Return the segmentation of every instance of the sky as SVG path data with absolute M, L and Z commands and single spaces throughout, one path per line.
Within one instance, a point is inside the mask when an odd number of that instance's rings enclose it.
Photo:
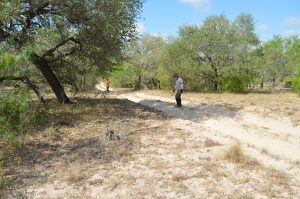
M 143 9 L 142 15 L 138 21 L 138 28 L 140 32 L 145 32 L 153 34 L 172 35 L 178 36 L 177 34 L 179 27 L 185 24 L 196 24 L 201 25 L 208 16 L 224 14 L 228 19 L 233 20 L 242 13 L 247 13 L 252 15 L 254 19 L 256 33 L 262 41 L 266 41 L 270 39 L 275 35 L 288 36 L 294 34 L 300 35 L 300 0 L 146 0 Z

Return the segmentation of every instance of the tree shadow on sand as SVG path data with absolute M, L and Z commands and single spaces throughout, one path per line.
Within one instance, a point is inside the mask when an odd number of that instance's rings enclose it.
M 171 103 L 158 100 L 152 100 L 146 99 L 139 102 L 143 105 L 150 107 L 156 110 L 161 111 L 167 115 L 176 118 L 190 121 L 195 122 L 200 122 L 209 119 L 209 118 L 221 116 L 224 117 L 234 118 L 238 109 L 233 107 L 217 105 L 198 104 L 194 105 L 183 106 L 179 108 L 174 107 L 174 103 Z

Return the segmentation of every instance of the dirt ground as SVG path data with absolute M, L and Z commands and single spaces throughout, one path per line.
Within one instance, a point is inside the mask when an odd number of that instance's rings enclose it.
M 107 96 L 85 95 L 74 98 L 75 104 L 60 106 L 52 100 L 44 107 L 48 119 L 44 126 L 26 136 L 23 147 L 18 153 L 9 150 L 2 154 L 6 175 L 15 179 L 15 185 L 2 191 L 0 198 L 131 198 L 263 198 L 300 198 L 300 99 L 294 93 L 260 94 L 183 94 L 183 108 L 174 108 L 174 97 L 170 93 L 158 91 L 144 91 L 125 93 L 111 93 Z M 238 153 L 230 153 L 231 149 L 236 149 Z

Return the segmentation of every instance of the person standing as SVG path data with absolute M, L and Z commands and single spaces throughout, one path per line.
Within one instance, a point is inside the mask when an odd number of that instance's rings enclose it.
M 184 84 L 183 79 L 178 75 L 180 74 L 174 73 L 173 76 L 174 79 L 176 79 L 175 86 L 173 90 L 173 94 L 176 90 L 175 100 L 176 98 L 176 106 L 174 107 L 180 107 L 182 106 L 181 99 L 181 95 L 183 92 L 184 88 Z
M 105 83 L 106 91 L 109 92 L 110 82 L 111 81 L 107 78 Z

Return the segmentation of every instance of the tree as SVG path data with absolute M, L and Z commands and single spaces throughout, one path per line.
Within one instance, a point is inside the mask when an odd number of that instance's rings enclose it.
M 156 76 L 157 74 L 159 57 L 166 43 L 165 39 L 161 35 L 157 35 L 143 34 L 136 40 L 131 43 L 127 47 L 125 51 L 126 59 L 126 63 L 120 67 L 123 67 L 120 75 L 120 71 L 113 74 L 114 81 L 118 82 L 122 81 L 124 85 L 118 85 L 120 86 L 131 85 L 137 90 L 142 88 L 144 84 L 149 88 L 152 88 L 156 83 Z
M 254 74 L 252 62 L 255 50 L 259 44 L 259 40 L 254 32 L 254 23 L 251 15 L 241 14 L 232 22 L 223 15 L 209 17 L 204 21 L 203 25 L 198 27 L 194 25 L 188 26 L 186 25 L 181 28 L 178 40 L 167 49 L 166 56 L 162 58 L 163 62 L 161 72 L 167 69 L 170 73 L 177 71 L 192 80 L 193 84 L 197 84 L 196 89 L 209 85 L 207 89 L 216 91 L 221 89 L 237 91 L 246 88 Z M 239 87 L 242 82 L 243 88 Z M 234 88 L 230 87 L 237 86 Z
M 279 36 L 274 36 L 274 38 L 263 45 L 263 55 L 264 59 L 263 60 L 265 73 L 264 71 L 262 79 L 265 79 L 265 81 L 270 81 L 273 83 L 273 87 L 275 87 L 275 83 L 277 79 L 279 80 L 283 80 L 283 77 L 287 75 L 285 75 L 286 70 L 285 66 L 287 61 L 287 58 L 285 52 L 285 47 L 284 43 L 285 43 L 283 38 Z
M 299 57 L 300 51 L 300 37 L 295 35 L 287 38 L 285 38 L 285 53 L 287 58 L 286 63 L 286 67 L 285 65 L 286 71 L 285 75 L 288 76 L 292 76 L 296 73 L 297 69 L 297 67 L 300 63 L 300 55 Z
M 34 49 L 30 56 L 31 60 L 47 81 L 51 87 L 60 103 L 68 103 L 70 101 L 65 93 L 62 83 L 59 77 L 65 74 L 73 74 L 72 79 L 77 74 L 92 70 L 104 72 L 110 69 L 112 65 L 118 62 L 122 59 L 122 51 L 124 44 L 135 37 L 135 20 L 141 10 L 142 4 L 142 0 L 112 0 L 108 1 L 98 0 L 76 0 L 72 1 L 64 0 L 5 0 L 1 1 L 0 22 L 0 42 L 4 45 L 14 46 L 16 50 L 29 45 Z M 86 66 L 81 69 L 82 65 Z

